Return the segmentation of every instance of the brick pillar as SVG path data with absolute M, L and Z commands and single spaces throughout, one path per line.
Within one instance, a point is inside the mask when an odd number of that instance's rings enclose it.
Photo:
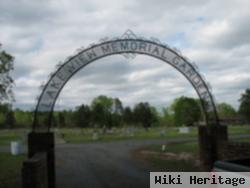
M 223 142 L 228 141 L 228 127 L 225 125 L 221 125 L 216 127 L 217 139 L 216 137 L 217 142 Z
M 210 136 L 208 131 L 207 126 L 199 126 L 198 133 L 199 133 L 198 137 L 199 143 L 199 152 L 200 162 L 202 167 L 204 171 L 210 171 L 210 170 L 212 167 L 212 160 L 213 162 L 212 153 L 211 136 Z
M 48 188 L 48 180 L 47 171 L 48 173 L 47 166 L 47 155 L 44 151 L 43 153 L 36 153 L 32 158 L 28 159 L 23 162 L 22 175 L 22 188 Z
M 28 157 L 31 158 L 38 152 L 46 152 L 47 156 L 47 160 L 48 180 L 48 187 L 50 188 L 54 188 L 56 187 L 55 182 L 55 148 L 54 133 L 49 132 L 43 133 L 30 132 L 28 136 Z
M 218 154 L 219 144 L 224 141 L 227 141 L 228 137 L 227 130 L 227 126 L 217 125 L 212 125 L 208 126 L 199 126 L 199 150 L 201 166 L 202 166 L 203 170 L 208 171 L 210 171 L 213 167 L 214 162 L 217 160 L 218 160 Z

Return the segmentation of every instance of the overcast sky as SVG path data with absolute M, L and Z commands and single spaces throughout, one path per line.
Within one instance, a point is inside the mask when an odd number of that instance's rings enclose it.
M 216 0 L 212 1 L 206 0 L 122 0 L 111 0 L 107 1 L 99 0 L 36 0 L 0 0 L 0 42 L 5 50 L 15 56 L 15 68 L 13 75 L 15 82 L 15 107 L 29 109 L 34 108 L 36 98 L 39 94 L 39 85 L 46 82 L 49 74 L 55 70 L 55 65 L 74 53 L 76 49 L 96 42 L 103 37 L 119 37 L 129 28 L 138 36 L 155 37 L 172 47 L 176 47 L 181 50 L 182 54 L 198 65 L 200 71 L 213 88 L 213 94 L 217 102 L 226 102 L 238 108 L 240 95 L 245 89 L 250 87 L 250 10 L 249 12 L 250 2 L 246 0 Z M 120 55 L 115 55 L 98 60 L 80 71 L 71 79 L 62 91 L 56 105 L 58 109 L 75 106 L 84 103 L 88 103 L 95 97 L 101 94 L 119 98 L 127 105 L 133 105 L 141 101 L 147 101 L 159 107 L 168 106 L 174 98 L 184 95 L 194 97 L 198 97 L 190 84 L 183 76 L 170 66 L 158 60 L 145 56 L 139 55 L 134 59 L 127 59 Z

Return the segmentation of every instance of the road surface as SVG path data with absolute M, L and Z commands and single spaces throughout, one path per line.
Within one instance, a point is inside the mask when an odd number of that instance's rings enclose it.
M 145 188 L 149 187 L 149 170 L 146 166 L 143 161 L 135 158 L 131 154 L 131 150 L 150 144 L 155 144 L 166 143 L 166 141 L 161 141 L 130 141 L 108 142 L 105 143 L 101 142 L 85 144 L 74 145 L 69 144 L 57 145 L 56 154 L 57 187 L 64 188 L 134 188 Z M 177 141 L 185 141 L 179 139 Z

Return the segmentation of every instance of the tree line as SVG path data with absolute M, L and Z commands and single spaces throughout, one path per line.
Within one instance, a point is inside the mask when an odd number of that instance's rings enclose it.
M 158 109 L 147 102 L 140 102 L 132 107 L 123 105 L 122 101 L 118 98 L 114 98 L 102 95 L 100 95 L 92 100 L 91 105 L 83 104 L 78 106 L 71 110 L 55 111 L 53 114 L 52 123 L 54 127 L 66 128 L 71 127 L 87 128 L 85 127 L 108 128 L 126 126 L 140 126 L 146 129 L 152 126 L 194 126 L 204 119 L 200 106 L 200 100 L 183 96 L 175 99 L 169 107 Z M 33 111 L 26 111 L 19 109 L 12 109 L 10 104 L 0 104 L 0 128 L 12 128 L 31 127 L 33 116 Z M 217 104 L 217 108 L 220 119 L 229 119 L 240 118 L 249 124 L 250 122 L 250 89 L 247 89 L 242 95 L 240 99 L 240 106 L 237 112 L 230 104 L 224 103 Z

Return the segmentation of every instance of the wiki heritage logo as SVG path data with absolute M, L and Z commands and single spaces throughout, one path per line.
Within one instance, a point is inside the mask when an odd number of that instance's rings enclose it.
M 250 179 L 250 173 L 242 172 L 243 173 L 221 172 L 215 172 L 217 173 L 209 172 L 199 172 L 201 173 L 193 172 L 179 172 L 181 173 L 173 172 L 150 172 L 150 188 L 157 188 L 170 187 L 177 188 L 186 187 L 184 188 L 190 187 L 194 188 L 196 187 L 200 187 L 227 188 L 234 187 L 241 188 L 245 188 L 249 187 Z

